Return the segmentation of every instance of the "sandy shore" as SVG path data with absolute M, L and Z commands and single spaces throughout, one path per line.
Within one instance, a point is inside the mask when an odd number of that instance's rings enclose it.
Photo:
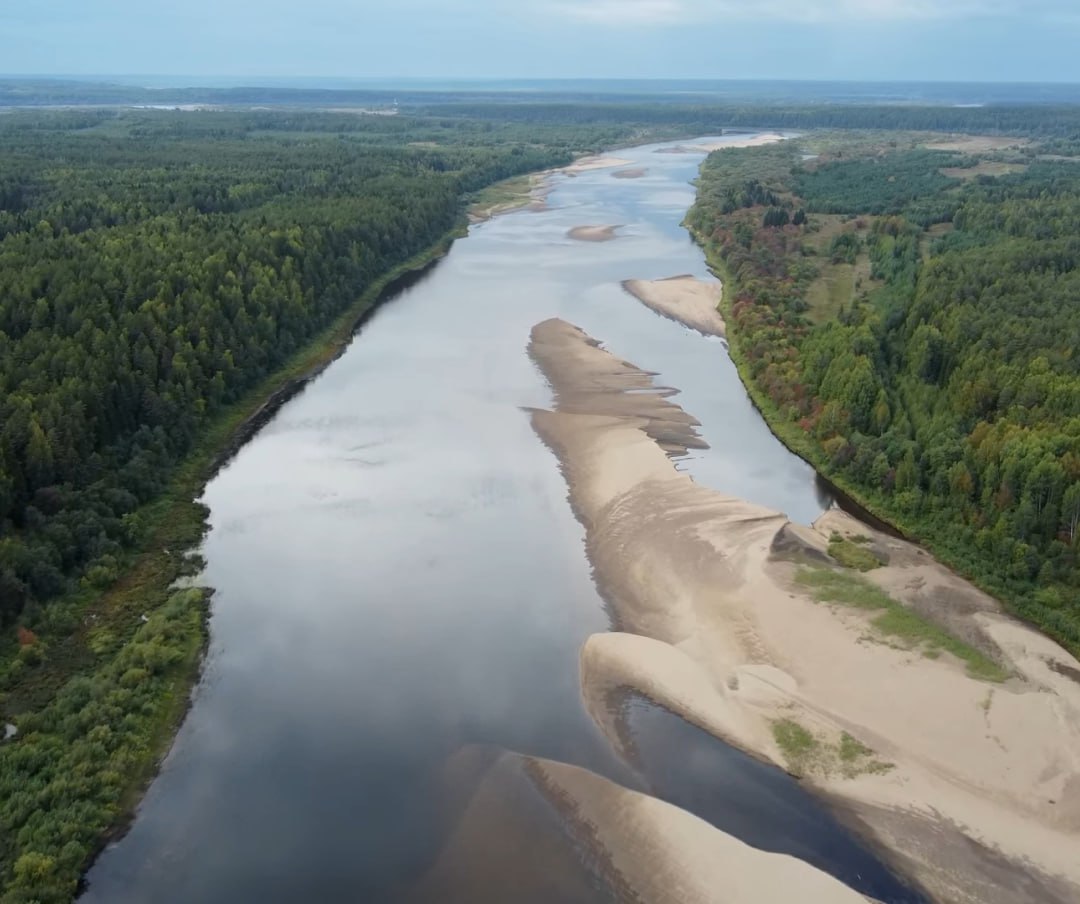
M 643 392 L 645 373 L 614 357 L 579 330 L 558 320 L 534 327 L 530 353 L 556 391 L 555 410 L 533 412 L 534 428 L 559 457 L 598 583 L 624 634 L 601 635 L 588 641 L 582 655 L 583 694 L 590 712 L 618 751 L 626 742 L 610 709 L 613 688 L 633 689 L 752 754 L 784 765 L 833 801 L 936 899 L 984 904 L 1080 901 L 1080 680 L 1080 662 L 1043 636 L 1000 613 L 998 605 L 915 548 L 834 512 L 811 528 L 792 525 L 784 515 L 702 487 L 674 468 L 666 452 L 692 431 L 693 421 L 664 394 Z M 882 635 L 866 611 L 816 603 L 797 579 L 802 561 L 821 562 L 834 530 L 882 550 L 889 562 L 866 578 L 915 611 L 996 658 L 1011 676 L 1003 684 L 976 680 L 954 656 Z M 773 726 L 781 719 L 796 723 L 813 739 L 808 753 L 798 756 L 778 742 Z
M 473 792 L 463 804 L 450 841 L 412 899 L 417 902 L 458 902 L 474 904 L 513 902 L 585 902 L 614 900 L 644 904 L 755 904 L 798 900 L 807 904 L 865 904 L 864 898 L 828 875 L 793 857 L 756 850 L 679 808 L 571 765 L 506 752 L 465 748 L 451 763 L 453 773 L 472 782 Z
M 706 153 L 726 148 L 743 148 L 756 147 L 781 141 L 786 140 L 786 136 L 778 132 L 769 132 L 746 137 L 727 140 L 708 141 L 690 145 L 682 145 L 658 150 L 657 153 L 693 154 Z
M 610 241 L 618 237 L 617 232 L 619 225 L 581 225 L 570 229 L 567 233 L 568 237 L 579 241 L 594 242 L 603 242 Z
M 516 190 L 516 195 L 506 200 L 491 204 L 474 204 L 468 212 L 469 223 L 476 224 L 481 223 L 503 214 L 524 208 L 539 212 L 547 209 L 547 197 L 555 187 L 550 182 L 551 171 L 530 174 L 527 178 L 525 185 Z
M 554 171 L 563 173 L 570 176 L 574 176 L 595 170 L 626 166 L 633 162 L 627 159 L 613 156 L 594 155 L 581 158 L 565 167 Z
M 722 290 L 720 282 L 706 282 L 687 275 L 660 280 L 627 280 L 622 283 L 623 288 L 653 311 L 681 323 L 706 335 L 724 337 L 726 332 L 725 322 L 718 311 Z

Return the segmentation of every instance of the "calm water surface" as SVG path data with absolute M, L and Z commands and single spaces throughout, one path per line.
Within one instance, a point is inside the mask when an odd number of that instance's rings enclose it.
M 811 521 L 825 505 L 809 468 L 779 445 L 753 410 L 720 341 L 705 339 L 651 313 L 620 289 L 621 279 L 707 274 L 702 255 L 679 225 L 690 203 L 700 155 L 661 154 L 645 146 L 619 154 L 649 171 L 642 180 L 613 179 L 609 170 L 558 179 L 547 211 L 515 213 L 475 227 L 432 272 L 378 312 L 342 358 L 289 404 L 206 488 L 212 530 L 205 543 L 206 582 L 215 588 L 209 655 L 188 717 L 128 836 L 105 851 L 89 875 L 84 902 L 197 902 L 392 901 L 431 865 L 449 830 L 438 802 L 447 759 L 466 745 L 488 745 L 575 764 L 678 801 L 762 847 L 794 851 L 865 887 L 887 900 L 905 900 L 879 864 L 859 849 L 831 822 L 824 829 L 809 798 L 760 789 L 764 767 L 725 759 L 724 745 L 693 742 L 695 768 L 679 779 L 670 741 L 686 732 L 641 716 L 645 775 L 635 776 L 615 758 L 581 706 L 577 654 L 587 635 L 608 627 L 555 459 L 533 434 L 523 407 L 549 405 L 550 392 L 524 351 L 533 324 L 556 315 L 583 327 L 614 351 L 683 391 L 677 400 L 701 421 L 710 448 L 680 463 L 702 482 Z M 565 238 L 573 225 L 623 223 L 618 241 L 595 245 Z M 791 822 L 792 805 L 810 816 Z

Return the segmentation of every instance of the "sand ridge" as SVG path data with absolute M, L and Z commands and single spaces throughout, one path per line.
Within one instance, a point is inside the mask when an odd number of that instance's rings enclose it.
M 654 312 L 679 322 L 706 335 L 721 337 L 726 336 L 726 325 L 718 309 L 722 294 L 722 284 L 717 281 L 702 281 L 688 274 L 659 280 L 643 280 L 635 279 L 623 281 L 622 287 Z
M 599 586 L 621 630 L 642 638 L 602 635 L 587 642 L 582 655 L 583 692 L 587 707 L 617 750 L 622 745 L 617 722 L 604 708 L 619 687 L 636 691 L 760 758 L 786 761 L 770 730 L 774 719 L 794 719 L 814 735 L 822 750 L 837 750 L 845 734 L 869 748 L 880 768 L 852 771 L 835 756 L 806 767 L 806 781 L 850 807 L 878 839 L 892 845 L 895 859 L 944 900 L 992 902 L 1080 899 L 1080 683 L 1069 676 L 1080 664 L 1056 644 L 1000 613 L 997 606 L 916 548 L 830 513 L 813 529 L 794 526 L 781 514 L 702 487 L 675 469 L 657 440 L 657 421 L 686 430 L 692 422 L 674 415 L 671 398 L 643 390 L 646 373 L 611 355 L 578 329 L 557 320 L 534 327 L 529 353 L 553 385 L 555 410 L 532 412 L 534 428 L 559 458 Z M 794 580 L 797 566 L 776 556 L 774 547 L 801 544 L 819 556 L 836 528 L 851 528 L 890 548 L 890 565 L 869 576 L 907 605 L 945 608 L 944 624 L 965 624 L 1015 675 L 1003 685 L 974 680 L 947 654 L 932 660 L 917 650 L 875 640 L 867 613 L 814 603 Z M 995 862 L 1000 877 L 990 890 L 965 871 Z

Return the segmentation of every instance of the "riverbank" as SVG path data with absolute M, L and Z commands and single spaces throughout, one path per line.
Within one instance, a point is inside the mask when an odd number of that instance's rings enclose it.
M 1007 589 L 974 567 L 971 561 L 953 548 L 948 531 L 932 524 L 915 523 L 901 515 L 885 496 L 871 496 L 861 487 L 829 468 L 820 446 L 801 426 L 784 415 L 761 386 L 754 379 L 748 358 L 736 327 L 729 332 L 729 353 L 748 397 L 773 435 L 790 451 L 805 461 L 838 496 L 840 505 L 856 517 L 861 517 L 886 532 L 898 535 L 924 548 L 955 573 L 1004 605 L 1014 616 L 1023 617 Z M 684 221 L 683 225 L 704 253 L 710 270 L 730 291 L 722 294 L 720 310 L 728 323 L 734 320 L 730 297 L 738 293 L 738 284 L 724 262 L 701 233 Z M 1035 630 L 1047 631 L 1046 625 L 1034 623 Z M 1071 655 L 1080 652 L 1073 643 L 1069 648 Z
M 21 653 L 8 665 L 4 701 L 5 718 L 20 728 L 16 741 L 0 744 L 0 758 L 9 749 L 30 756 L 27 745 L 37 747 L 41 758 L 25 781 L 41 782 L 77 771 L 83 774 L 87 800 L 72 828 L 78 831 L 59 858 L 38 853 L 10 838 L 0 842 L 0 854 L 16 864 L 16 878 L 9 888 L 19 889 L 20 863 L 30 856 L 47 874 L 36 877 L 22 869 L 37 894 L 53 888 L 58 900 L 67 899 L 102 848 L 125 832 L 144 792 L 156 775 L 187 712 L 208 639 L 210 589 L 190 586 L 203 564 L 196 550 L 207 528 L 207 508 L 197 501 L 206 483 L 277 410 L 342 354 L 358 328 L 400 284 L 440 259 L 464 229 L 459 225 L 432 247 L 408 260 L 372 284 L 335 322 L 271 376 L 209 424 L 193 452 L 178 466 L 162 496 L 136 513 L 144 539 L 126 563 L 122 576 L 105 591 L 84 589 L 52 604 L 56 629 L 35 639 L 45 652 L 39 663 L 27 665 Z M 111 733 L 99 756 L 84 747 L 68 712 L 88 682 L 96 699 L 117 699 L 119 709 L 101 717 Z M 16 773 L 5 772 L 0 778 L 20 784 Z M 53 808 L 60 815 L 67 800 Z
M 633 750 L 613 700 L 618 689 L 631 689 L 746 752 L 781 765 L 844 807 L 905 875 L 917 878 L 935 898 L 958 901 L 1073 900 L 1080 891 L 1080 867 L 1074 856 L 1080 831 L 1080 684 L 1067 677 L 1080 663 L 1043 636 L 1000 613 L 998 605 L 913 546 L 832 512 L 811 528 L 792 524 L 784 515 L 702 487 L 672 466 L 669 456 L 694 441 L 693 418 L 668 399 L 672 391 L 646 390 L 643 372 L 615 358 L 570 324 L 552 320 L 536 326 L 529 352 L 555 389 L 555 409 L 533 412 L 533 426 L 559 459 L 600 587 L 623 633 L 590 638 L 582 657 L 582 686 L 589 711 L 617 750 Z M 864 575 L 837 566 L 829 556 L 837 540 L 874 550 L 887 564 Z

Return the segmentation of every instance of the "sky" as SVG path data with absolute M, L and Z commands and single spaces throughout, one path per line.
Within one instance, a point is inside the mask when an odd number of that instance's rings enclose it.
M 423 78 L 731 78 L 1080 82 L 1080 0 L 163 0 L 0 0 L 0 72 L 7 74 L 128 74 L 244 77 Z

